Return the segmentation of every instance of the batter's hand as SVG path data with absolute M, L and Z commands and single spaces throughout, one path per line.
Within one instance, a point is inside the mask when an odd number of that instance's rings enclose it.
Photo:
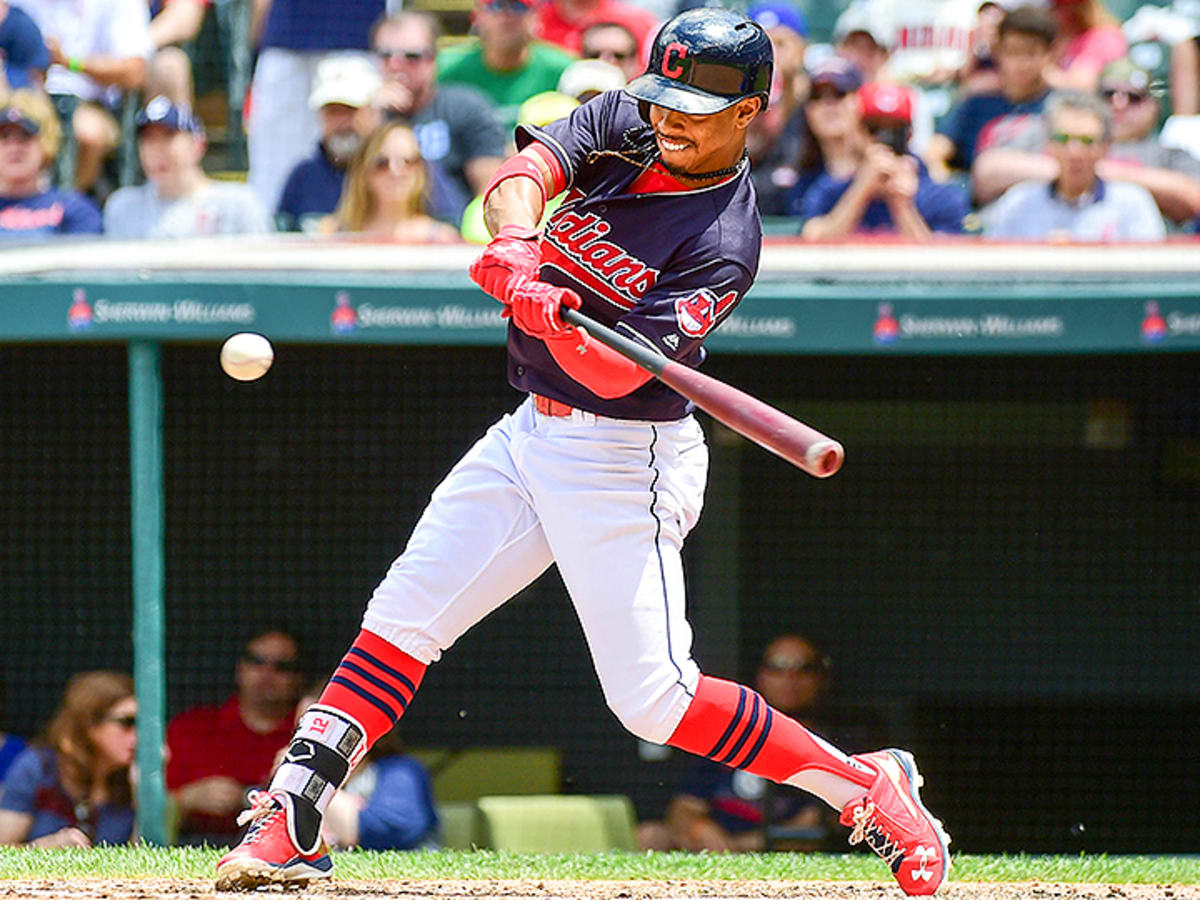
M 581 301 L 578 295 L 570 289 L 527 278 L 517 281 L 511 290 L 507 308 L 501 316 L 506 317 L 511 316 L 513 321 L 520 330 L 533 337 L 545 340 L 565 337 L 574 333 L 575 329 L 561 320 L 559 312 L 562 306 L 577 309 L 581 309 Z
M 520 281 L 536 278 L 541 263 L 535 229 L 513 225 L 506 225 L 471 265 L 469 271 L 470 277 L 488 294 L 506 305 L 511 303 L 510 295 L 514 286 Z

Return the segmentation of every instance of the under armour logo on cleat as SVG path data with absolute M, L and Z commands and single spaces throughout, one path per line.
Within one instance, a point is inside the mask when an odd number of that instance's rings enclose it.
M 928 881 L 932 879 L 934 873 L 926 867 L 928 862 L 937 862 L 937 853 L 936 848 L 919 845 L 915 848 L 913 856 L 918 862 L 917 868 L 912 872 L 911 877 L 915 880 L 921 880 Z

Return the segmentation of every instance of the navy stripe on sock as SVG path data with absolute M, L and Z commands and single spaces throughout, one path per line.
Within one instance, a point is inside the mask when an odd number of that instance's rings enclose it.
M 727 765 L 738 756 L 753 730 L 759 719 L 761 698 L 756 692 L 750 691 L 753 701 L 751 712 L 746 720 L 742 731 L 736 743 L 726 755 L 716 761 Z
M 338 669 L 344 669 L 354 673 L 393 698 L 400 704 L 401 711 L 405 711 L 411 697 L 406 697 L 398 690 L 382 679 L 374 675 L 355 663 L 344 659 Z
M 372 694 L 350 680 L 336 674 L 330 679 L 331 683 L 338 684 L 358 695 L 378 708 L 386 715 L 394 726 L 399 720 L 400 715 L 381 699 Z
M 398 681 L 409 689 L 411 695 L 416 693 L 416 686 L 412 680 L 400 671 L 386 664 L 370 653 L 357 647 L 353 646 L 348 650 L 347 655 L 356 655 L 377 668 L 382 672 Z
M 739 702 L 735 713 L 728 725 L 725 731 L 714 746 L 705 756 L 712 760 L 729 739 L 732 735 L 743 715 L 746 701 L 746 689 L 739 685 Z
M 754 761 L 767 740 L 768 734 L 772 726 L 773 714 L 770 705 L 764 704 L 766 707 L 766 715 L 764 724 L 761 733 L 745 759 L 737 765 L 740 768 L 748 768 Z

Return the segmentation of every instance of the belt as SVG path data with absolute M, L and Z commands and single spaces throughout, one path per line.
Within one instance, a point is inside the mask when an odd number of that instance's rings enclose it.
M 570 417 L 576 409 L 572 406 L 538 394 L 532 394 L 536 411 L 544 415 L 552 417 Z

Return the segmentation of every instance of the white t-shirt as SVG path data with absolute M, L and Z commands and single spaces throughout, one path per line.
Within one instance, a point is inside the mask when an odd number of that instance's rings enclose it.
M 246 184 L 212 181 L 194 196 L 173 200 L 162 200 L 151 183 L 118 189 L 109 197 L 103 212 L 104 231 L 107 237 L 122 239 L 155 238 L 177 238 L 212 235 L 257 234 L 274 231 L 272 220 L 252 189 Z
M 872 18 L 883 25 L 892 37 L 891 53 L 884 71 L 889 78 L 904 82 L 917 81 L 943 69 L 955 70 L 965 64 L 969 50 L 971 33 L 977 23 L 979 0 L 868 0 Z
M 139 57 L 147 60 L 154 51 L 149 29 L 149 8 L 145 0 L 37 0 L 21 5 L 35 21 L 45 37 L 57 40 L 66 56 L 82 58 L 92 55 L 104 55 L 119 58 Z M 109 90 L 89 77 L 56 64 L 49 68 L 45 89 L 52 94 L 73 94 L 86 101 L 99 101 Z
M 1029 181 L 1015 185 L 981 213 L 984 236 L 994 239 L 1026 240 L 1059 237 L 1083 242 L 1162 241 L 1165 236 L 1165 227 L 1153 197 L 1142 186 L 1121 182 L 1098 182 L 1096 192 L 1073 203 L 1059 198 L 1047 182 Z

